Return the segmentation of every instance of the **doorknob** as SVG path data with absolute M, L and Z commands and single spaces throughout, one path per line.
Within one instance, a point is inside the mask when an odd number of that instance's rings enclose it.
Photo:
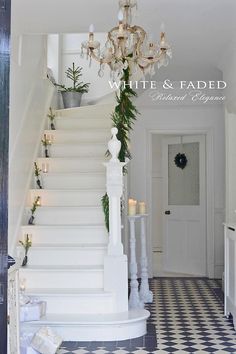
M 170 210 L 166 210 L 165 213 L 166 215 L 170 215 L 171 213 L 171 211 Z

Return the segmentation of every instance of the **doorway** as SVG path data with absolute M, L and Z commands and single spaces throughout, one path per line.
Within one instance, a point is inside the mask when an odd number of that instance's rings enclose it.
M 213 180 L 210 171 L 209 160 L 211 153 L 211 131 L 199 132 L 189 131 L 190 132 L 149 132 L 150 160 L 151 179 L 149 181 L 149 202 L 152 207 L 150 231 L 152 238 L 152 243 L 153 276 L 212 276 L 211 261 L 211 250 L 214 246 L 211 235 L 212 222 L 210 217 L 213 194 L 213 184 L 208 183 Z M 178 154 L 186 156 L 186 166 L 177 166 L 175 159 Z

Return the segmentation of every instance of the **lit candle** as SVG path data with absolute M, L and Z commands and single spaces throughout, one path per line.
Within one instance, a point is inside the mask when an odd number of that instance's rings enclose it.
M 41 206 L 41 197 L 37 197 L 36 200 L 37 198 L 37 203 L 36 201 L 37 206 Z
M 49 145 L 53 143 L 54 139 L 54 136 L 50 134 L 51 135 L 47 135 L 47 141 Z
M 32 242 L 32 234 L 25 234 L 24 237 L 25 242 L 27 242 L 27 236 L 28 238 L 28 242 Z
M 43 173 L 48 173 L 48 163 L 42 163 L 42 169 Z
M 129 216 L 133 216 L 137 214 L 136 213 L 137 201 L 133 199 L 129 199 L 128 202 L 128 214 Z
M 22 293 L 25 292 L 26 286 L 26 280 L 25 279 L 21 279 L 20 284 L 20 290 Z
M 146 214 L 146 203 L 144 202 L 139 202 L 139 214 Z

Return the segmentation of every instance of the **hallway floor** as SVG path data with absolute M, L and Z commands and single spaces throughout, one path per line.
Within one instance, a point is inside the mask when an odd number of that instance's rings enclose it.
M 146 336 L 128 341 L 108 342 L 64 342 L 57 354 L 126 354 L 130 353 L 135 354 L 149 354 L 194 353 L 204 354 L 211 353 L 225 354 L 236 353 L 236 333 L 233 327 L 232 320 L 225 318 L 223 314 L 223 296 L 220 285 L 218 281 L 201 278 L 158 278 L 151 280 L 150 287 L 154 294 L 154 302 L 145 307 L 151 312 L 151 316 L 148 321 L 148 332 Z

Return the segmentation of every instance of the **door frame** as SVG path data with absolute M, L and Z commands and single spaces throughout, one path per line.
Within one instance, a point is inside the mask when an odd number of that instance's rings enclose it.
M 178 129 L 146 129 L 147 149 L 147 171 L 148 171 L 146 179 L 147 201 L 148 206 L 152 205 L 152 137 L 154 134 L 161 135 L 205 135 L 206 139 L 206 269 L 206 275 L 210 278 L 214 278 L 215 269 L 214 268 L 214 135 L 213 128 L 196 128 L 188 129 L 179 127 Z M 150 275 L 153 276 L 152 265 L 152 214 L 149 215 L 148 234 L 149 239 L 147 243 L 148 245 L 148 257 L 150 261 L 149 263 Z
M 9 119 L 9 81 L 10 59 L 10 29 L 11 7 L 11 0 L 0 0 L 0 20 L 1 24 L 0 39 L 0 331 L 1 335 L 0 344 L 0 353 L 7 353 L 7 289 L 8 281 L 7 283 L 8 269 L 8 153 Z

